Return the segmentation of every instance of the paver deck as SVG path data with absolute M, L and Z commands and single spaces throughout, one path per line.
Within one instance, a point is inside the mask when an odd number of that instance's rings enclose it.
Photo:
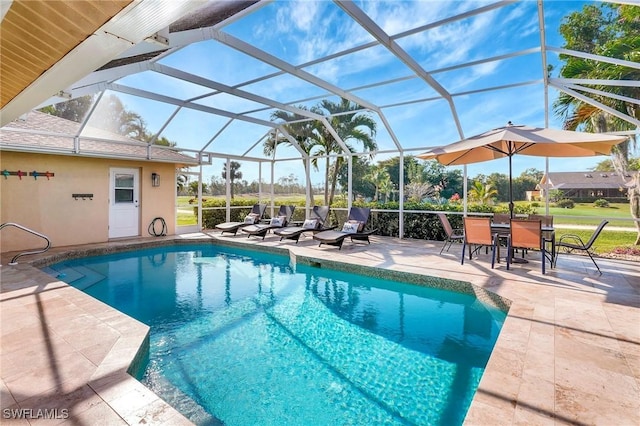
M 538 256 L 532 256 L 529 264 L 516 264 L 507 272 L 504 261 L 492 270 L 487 256 L 459 263 L 460 246 L 453 246 L 447 254 L 439 255 L 441 242 L 373 237 L 371 245 L 346 242 L 341 250 L 328 246 L 319 247 L 311 238 L 302 239 L 299 244 L 269 236 L 264 240 L 211 232 L 173 237 L 117 241 L 97 245 L 53 248 L 46 254 L 22 258 L 18 266 L 8 266 L 10 253 L 2 253 L 0 305 L 0 390 L 3 424 L 41 424 L 45 415 L 52 417 L 46 424 L 100 425 L 135 424 L 189 424 L 188 420 L 125 372 L 148 335 L 148 327 L 29 265 L 40 265 L 48 258 L 58 261 L 67 257 L 69 252 L 90 253 L 94 250 L 114 250 L 143 242 L 160 243 L 175 240 L 208 240 L 268 249 L 288 249 L 292 255 L 313 257 L 319 262 L 340 262 L 465 281 L 509 299 L 511 303 L 508 315 L 465 421 L 469 425 L 519 424 L 534 425 L 557 424 L 640 425 L 640 262 L 598 259 L 602 276 L 587 257 L 561 255 L 556 269 L 547 269 L 547 275 L 541 275 Z M 8 419 L 19 414 L 23 419 Z

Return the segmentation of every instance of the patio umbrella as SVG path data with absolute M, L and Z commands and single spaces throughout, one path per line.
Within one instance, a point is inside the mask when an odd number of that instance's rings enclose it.
M 505 157 L 509 157 L 509 206 L 511 218 L 513 215 L 512 168 L 512 157 L 516 154 L 547 157 L 584 157 L 610 154 L 612 147 L 626 140 L 625 136 L 579 132 L 508 124 L 507 126 L 491 130 L 486 132 L 445 146 L 432 149 L 416 156 L 426 160 L 435 159 L 443 165 L 461 165 L 487 161 Z

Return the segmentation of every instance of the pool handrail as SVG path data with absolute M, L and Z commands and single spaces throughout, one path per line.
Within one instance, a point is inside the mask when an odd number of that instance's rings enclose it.
M 47 244 L 45 248 L 38 250 L 21 252 L 14 256 L 9 263 L 9 265 L 13 266 L 18 264 L 17 261 L 18 258 L 25 255 L 30 255 L 43 253 L 47 251 L 51 247 L 51 243 L 50 239 L 46 236 L 16 223 L 7 222 L 0 225 L 0 230 L 7 226 L 13 226 L 30 233 L 34 235 L 42 238 L 46 240 Z

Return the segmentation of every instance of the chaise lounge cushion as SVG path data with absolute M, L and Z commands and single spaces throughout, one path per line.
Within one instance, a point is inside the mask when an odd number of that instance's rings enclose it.
M 342 228 L 342 232 L 347 233 L 356 233 L 358 232 L 359 224 L 357 223 L 345 222 Z
M 277 216 L 272 218 L 271 219 L 269 225 L 272 227 L 281 227 L 285 224 L 286 218 L 287 220 L 286 216 Z
M 308 219 L 306 220 L 305 220 L 302 226 L 302 228 L 309 230 L 317 229 L 319 226 L 320 222 L 316 219 Z
M 357 225 L 357 232 L 362 232 L 364 228 L 365 224 L 365 222 L 357 220 L 355 220 L 351 219 L 353 220 L 348 220 L 348 223 L 355 224 Z
M 250 226 L 254 223 L 259 221 L 266 209 L 266 204 L 255 204 L 252 208 L 250 213 L 245 217 L 243 221 L 239 222 L 228 222 L 222 223 L 215 225 L 215 229 L 221 230 L 221 233 L 227 232 L 232 233 L 235 235 L 239 229 L 243 227 Z M 252 219 L 252 223 L 248 221 Z
M 245 217 L 244 222 L 246 224 L 255 224 L 259 219 L 259 215 L 254 213 L 250 213 Z
M 289 206 L 283 205 L 279 207 L 278 215 L 271 218 L 268 224 L 256 224 L 247 226 L 242 228 L 242 232 L 246 233 L 250 236 L 260 236 L 264 239 L 269 231 L 273 229 L 281 229 L 287 225 L 291 218 L 295 209 L 295 206 Z

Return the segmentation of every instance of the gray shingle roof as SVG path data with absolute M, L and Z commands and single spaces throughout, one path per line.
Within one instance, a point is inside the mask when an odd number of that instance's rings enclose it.
M 85 127 L 79 139 L 79 152 L 74 152 L 74 136 L 80 132 L 80 123 L 32 110 L 24 119 L 15 120 L 1 129 L 0 138 L 0 149 L 4 149 L 16 151 L 31 151 L 35 149 L 42 153 L 75 154 L 113 158 L 121 158 L 145 160 L 156 162 L 169 162 L 185 165 L 194 165 L 199 164 L 197 158 L 182 153 L 175 149 L 145 143 L 111 132 L 97 128 Z
M 552 189 L 598 189 L 610 188 L 612 189 L 624 187 L 625 183 L 631 179 L 631 175 L 622 176 L 615 172 L 594 172 L 550 172 L 549 176 L 553 185 Z

